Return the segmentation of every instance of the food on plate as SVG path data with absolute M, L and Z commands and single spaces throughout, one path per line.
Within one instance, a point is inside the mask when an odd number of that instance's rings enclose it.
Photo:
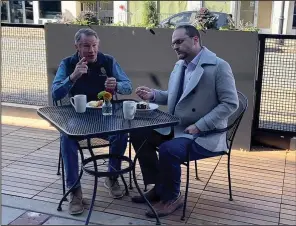
M 149 103 L 147 103 L 143 101 L 139 102 L 137 104 L 137 109 L 149 109 Z
M 100 101 L 91 101 L 87 104 L 89 104 L 89 106 L 94 107 L 98 107 L 102 106 L 103 102 L 103 100 L 98 100 Z

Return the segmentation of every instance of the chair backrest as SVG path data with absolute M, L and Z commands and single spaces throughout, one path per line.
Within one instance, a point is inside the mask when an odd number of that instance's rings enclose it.
M 71 103 L 70 104 L 70 99 L 68 95 L 67 96 L 59 100 L 54 100 L 53 98 L 53 105 L 55 106 L 59 106 L 70 105 Z
M 248 100 L 246 96 L 240 92 L 239 91 L 237 92 L 239 101 L 239 106 L 237 110 L 228 118 L 227 140 L 227 143 L 229 151 L 231 151 L 232 144 L 237 130 L 240 124 L 242 118 L 248 106 Z

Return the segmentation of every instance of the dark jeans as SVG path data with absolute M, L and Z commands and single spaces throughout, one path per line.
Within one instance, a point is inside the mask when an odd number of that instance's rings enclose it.
M 78 153 L 78 147 L 76 141 L 69 138 L 61 133 L 61 146 L 62 158 L 63 158 L 66 175 L 66 183 L 68 188 L 72 187 L 78 178 L 79 174 Z M 99 137 L 105 139 L 110 142 L 109 153 L 114 154 L 120 155 L 120 156 L 124 155 L 127 145 L 127 134 L 118 134 L 120 135 L 104 136 Z M 116 171 L 121 169 L 121 161 L 113 158 L 109 160 L 108 172 Z M 76 187 L 81 186 L 79 182 Z
M 163 201 L 173 200 L 177 198 L 180 192 L 181 174 L 181 164 L 186 161 L 187 148 L 189 148 L 191 161 L 221 155 L 221 153 L 215 153 L 207 150 L 202 147 L 188 138 L 175 138 L 171 135 L 165 136 L 160 134 L 153 130 L 147 130 L 140 133 L 131 133 L 131 140 L 136 153 L 140 148 L 139 161 L 145 185 L 151 184 L 155 184 L 156 191 Z M 159 145 L 159 160 L 157 156 L 156 149 Z M 149 138 L 142 147 L 141 146 L 146 138 Z

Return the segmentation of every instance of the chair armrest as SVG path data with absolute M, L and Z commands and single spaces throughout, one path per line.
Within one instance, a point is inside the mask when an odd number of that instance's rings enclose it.
M 226 132 L 230 129 L 228 126 L 227 128 L 219 129 L 212 130 L 206 131 L 201 131 L 197 134 L 194 134 L 193 136 L 194 140 L 199 137 L 204 137 L 208 135 L 222 133 Z

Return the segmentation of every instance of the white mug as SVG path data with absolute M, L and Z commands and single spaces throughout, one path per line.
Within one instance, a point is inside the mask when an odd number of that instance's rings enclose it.
M 74 107 L 76 112 L 79 113 L 84 113 L 86 110 L 87 99 L 86 95 L 75 95 L 75 96 L 70 98 L 70 101 L 73 106 Z
M 130 120 L 134 119 L 134 118 L 136 111 L 136 102 L 134 101 L 124 101 L 123 104 L 123 109 L 124 119 Z

